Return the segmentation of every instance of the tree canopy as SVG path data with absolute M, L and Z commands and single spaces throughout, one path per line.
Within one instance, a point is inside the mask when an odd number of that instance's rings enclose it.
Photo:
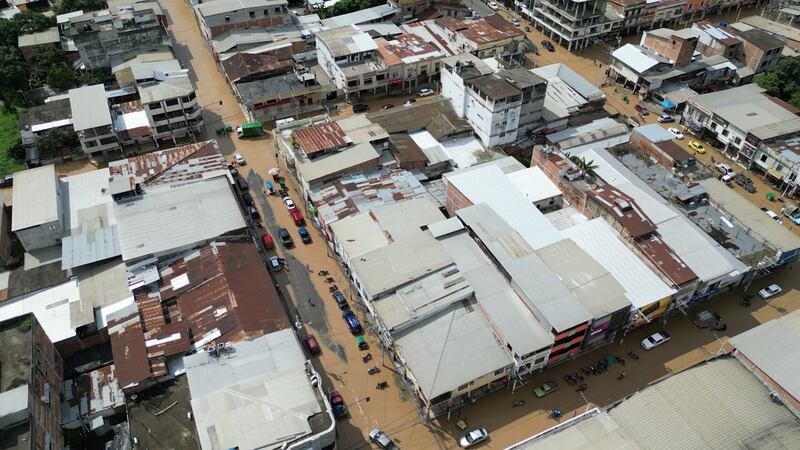
M 62 0 L 53 7 L 56 14 L 63 14 L 80 10 L 86 12 L 99 10 L 105 8 L 105 0 Z
M 376 6 L 386 3 L 385 1 L 377 0 L 341 0 L 328 7 L 317 10 L 319 17 L 323 19 L 350 13 Z
M 766 90 L 768 94 L 779 98 L 789 103 L 796 108 L 800 108 L 800 59 L 796 58 L 784 58 L 770 71 L 756 76 L 755 81 L 758 85 Z

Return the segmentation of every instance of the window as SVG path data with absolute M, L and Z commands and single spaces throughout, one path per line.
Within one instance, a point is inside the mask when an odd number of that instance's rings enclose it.
M 230 22 L 230 16 L 225 16 L 225 22 Z
M 372 84 L 373 82 L 373 78 L 371 77 L 367 78 L 366 77 L 363 81 L 363 84 L 367 85 L 368 84 Z
M 728 136 L 729 133 L 727 129 L 723 130 L 721 134 L 723 135 L 721 136 Z
M 161 104 L 159 103 L 149 103 L 148 105 L 148 109 L 152 111 L 153 110 L 155 110 L 161 108 Z
M 375 79 L 378 81 L 384 80 L 385 78 L 385 74 L 377 74 Z
M 458 387 L 457 390 L 460 391 L 467 389 L 469 386 L 469 384 L 467 383 Z
M 776 171 L 781 172 L 782 172 L 784 168 L 785 167 L 780 164 L 779 163 L 776 167 Z
M 497 376 L 502 374 L 507 370 L 504 368 L 502 368 L 495 371 L 493 372 L 494 376 Z
M 734 141 L 734 145 L 735 143 L 736 145 L 740 144 L 742 140 L 740 139 L 742 138 L 736 137 Z
M 534 361 L 535 366 L 536 365 L 543 363 L 545 361 L 545 357 L 543 356 L 538 358 Z
M 249 13 L 249 17 L 252 19 L 256 18 L 255 17 L 255 11 L 250 11 Z
M 274 7 L 274 11 L 275 13 L 279 13 L 281 12 L 281 8 L 280 7 L 276 7 L 275 9 Z
M 347 82 L 347 86 L 349 87 L 353 87 L 358 85 L 358 80 L 351 80 Z
M 766 154 L 762 154 L 760 158 L 761 163 L 762 162 L 766 162 L 768 158 Z

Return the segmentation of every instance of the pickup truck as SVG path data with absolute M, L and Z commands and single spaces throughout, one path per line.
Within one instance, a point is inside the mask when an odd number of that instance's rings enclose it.
M 739 174 L 734 175 L 734 181 L 745 189 L 748 193 L 756 193 L 756 188 L 751 179 L 742 173 L 737 173 Z

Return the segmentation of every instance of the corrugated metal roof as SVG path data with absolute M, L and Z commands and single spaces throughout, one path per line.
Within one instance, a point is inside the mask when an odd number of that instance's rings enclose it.
M 782 317 L 777 318 L 744 332 L 730 339 L 732 345 L 761 371 L 795 399 L 800 399 L 800 346 L 797 345 L 800 340 L 800 311 L 794 311 Z
M 350 25 L 358 25 L 370 22 L 375 22 L 387 19 L 394 15 L 398 10 L 388 4 L 383 4 L 349 13 L 328 18 L 321 21 L 322 25 L 327 28 L 333 28 Z
M 60 198 L 58 194 L 59 188 L 54 166 L 48 165 L 13 173 L 14 185 L 12 192 L 12 216 L 11 231 L 16 231 L 60 220 Z
M 237 200 L 226 177 L 218 177 L 185 185 L 177 186 L 152 187 L 141 197 L 115 204 L 123 259 L 127 261 L 148 255 L 162 253 L 214 238 L 229 232 L 245 228 L 246 224 Z
M 210 17 L 216 15 L 229 13 L 244 9 L 257 8 L 262 8 L 270 6 L 281 6 L 286 7 L 288 4 L 286 0 L 216 0 L 212 2 L 198 4 L 194 7 L 196 12 L 203 17 Z
M 338 122 L 333 121 L 318 125 L 299 129 L 292 132 L 292 136 L 299 146 L 302 151 L 307 155 L 311 155 L 318 152 L 337 149 L 345 146 L 352 142 L 345 134 Z
M 61 419 L 63 424 L 68 424 L 77 420 L 86 420 L 111 409 L 125 405 L 124 393 L 120 387 L 114 364 L 100 368 L 63 382 L 61 392 L 63 396 L 61 404 Z
M 612 57 L 618 60 L 639 74 L 643 73 L 659 64 L 658 60 L 649 56 L 641 49 L 637 46 L 632 44 L 626 44 L 612 52 Z
M 110 316 L 108 330 L 119 384 L 123 389 L 132 388 L 148 379 L 151 375 L 143 331 L 136 305 L 134 304 Z
M 637 238 L 656 231 L 657 227 L 641 209 L 634 199 L 622 192 L 609 185 L 604 185 L 588 192 L 589 196 L 598 202 L 598 204 L 620 224 L 631 237 Z

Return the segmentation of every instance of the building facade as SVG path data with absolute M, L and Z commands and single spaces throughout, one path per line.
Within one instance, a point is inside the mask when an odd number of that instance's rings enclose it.
M 200 27 L 207 39 L 212 39 L 230 30 L 250 28 L 271 28 L 291 24 L 287 0 L 217 0 L 212 2 L 202 3 L 193 8 Z

